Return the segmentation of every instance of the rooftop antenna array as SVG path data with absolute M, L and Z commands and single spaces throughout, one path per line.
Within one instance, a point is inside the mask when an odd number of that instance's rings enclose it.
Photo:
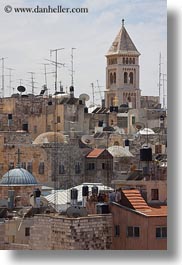
M 58 77 L 58 65 L 64 66 L 64 64 L 60 63 L 58 63 L 58 51 L 63 50 L 65 49 L 63 48 L 60 48 L 56 49 L 51 49 L 50 52 L 50 57 L 54 51 L 55 55 L 55 61 L 53 61 L 49 60 L 55 65 L 55 95 L 57 92 Z

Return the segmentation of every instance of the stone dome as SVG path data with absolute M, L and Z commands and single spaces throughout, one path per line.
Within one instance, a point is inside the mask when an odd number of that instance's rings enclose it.
M 23 168 L 21 168 L 17 167 L 17 168 L 12 169 L 7 172 L 7 173 L 3 175 L 2 179 L 0 181 L 0 185 L 38 185 L 38 184 L 34 176 L 29 172 Z
M 33 142 L 33 144 L 41 144 L 39 145 L 43 144 L 54 143 L 56 141 L 58 143 L 66 143 L 65 138 L 63 134 L 59 132 L 45 132 L 47 133 L 43 133 L 38 136 L 37 137 Z

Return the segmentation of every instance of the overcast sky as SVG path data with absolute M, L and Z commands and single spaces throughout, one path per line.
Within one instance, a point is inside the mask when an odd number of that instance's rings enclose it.
M 52 1 L 18 0 L 1 0 L 0 7 L 0 58 L 5 57 L 5 68 L 13 68 L 12 75 L 12 87 L 18 88 L 19 83 L 19 79 L 23 79 L 22 84 L 26 86 L 27 92 L 31 92 L 30 72 L 35 72 L 36 87 L 35 91 L 38 95 L 44 82 L 44 64 L 49 62 L 44 59 L 50 59 L 50 49 L 65 48 L 64 50 L 59 52 L 58 58 L 60 63 L 65 63 L 65 67 L 60 68 L 58 74 L 58 80 L 62 81 L 64 87 L 69 87 L 71 83 L 70 69 L 71 53 L 71 48 L 74 47 L 74 64 L 75 72 L 74 76 L 75 92 L 77 96 L 82 93 L 88 93 L 91 97 L 91 83 L 94 83 L 96 87 L 99 80 L 100 89 L 105 91 L 105 73 L 106 61 L 105 56 L 115 37 L 121 27 L 121 22 L 124 17 L 125 21 L 125 26 L 130 36 L 141 54 L 140 59 L 140 88 L 142 91 L 142 95 L 158 95 L 158 82 L 159 54 L 161 51 L 162 57 L 162 72 L 166 75 L 167 55 L 167 12 L 165 0 L 76 0 L 56 0 Z M 88 14 L 41 14 L 4 12 L 4 7 L 9 4 L 13 7 L 31 7 L 35 8 L 38 4 L 41 7 L 61 5 L 63 7 L 83 7 L 88 8 Z M 9 95 L 9 71 L 5 69 L 5 95 Z M 47 77 L 50 92 L 54 92 L 54 78 L 53 74 L 48 74 Z M 54 69 L 51 64 L 47 68 L 47 72 L 52 72 Z M 99 94 L 97 93 L 94 98 L 99 99 Z M 54 53 L 51 60 L 55 59 Z

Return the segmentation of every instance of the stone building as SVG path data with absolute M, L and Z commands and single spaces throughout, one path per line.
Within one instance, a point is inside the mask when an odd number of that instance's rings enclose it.
M 124 20 L 122 20 L 122 27 L 115 39 L 106 55 L 107 60 L 106 75 L 106 94 L 105 92 L 106 107 L 115 106 L 119 106 L 123 104 L 127 104 L 131 107 L 135 109 L 140 108 L 140 93 L 141 93 L 139 85 L 139 58 L 140 54 L 136 48 L 127 31 L 124 25 Z
M 110 185 L 113 174 L 113 158 L 111 154 L 105 149 L 98 149 L 96 148 L 94 149 L 86 155 L 85 165 L 86 163 L 85 174 L 86 178 L 85 182 L 93 182 L 97 183 L 98 182 L 103 183 L 103 184 L 108 186 Z

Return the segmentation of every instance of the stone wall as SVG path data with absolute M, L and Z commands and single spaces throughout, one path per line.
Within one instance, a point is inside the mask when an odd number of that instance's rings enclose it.
M 34 225 L 31 229 L 30 234 L 30 248 L 34 250 L 73 250 L 106 250 L 111 248 L 112 238 L 112 216 L 109 214 L 105 215 L 92 215 L 87 217 L 73 218 L 69 218 L 62 216 L 38 215 L 34 217 Z

